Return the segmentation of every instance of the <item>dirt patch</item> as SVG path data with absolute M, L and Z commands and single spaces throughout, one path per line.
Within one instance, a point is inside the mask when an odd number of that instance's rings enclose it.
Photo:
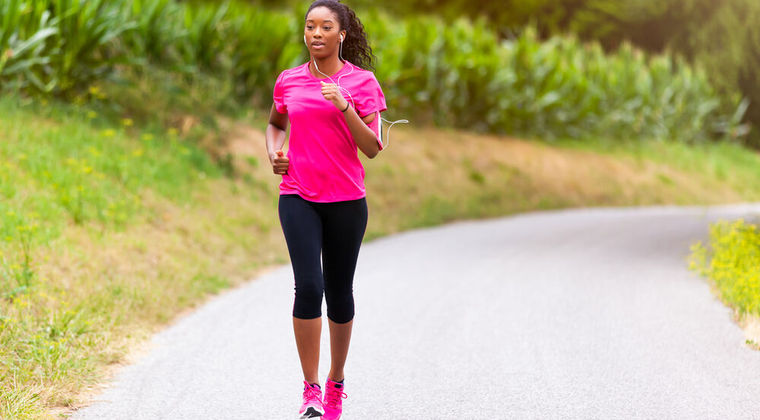
M 760 316 L 747 316 L 741 325 L 745 333 L 745 337 L 749 345 L 756 350 L 760 350 Z
M 394 128 L 394 144 L 376 159 L 392 166 L 410 166 L 410 172 L 432 174 L 447 166 L 452 176 L 445 181 L 456 190 L 468 181 L 467 171 L 462 171 L 463 163 L 471 166 L 472 170 L 481 173 L 486 180 L 497 174 L 499 168 L 510 168 L 530 180 L 537 193 L 558 197 L 559 201 L 580 205 L 615 205 L 719 203 L 743 201 L 741 195 L 726 186 L 695 174 L 687 174 L 665 165 L 643 160 L 604 155 L 593 152 L 553 147 L 540 143 L 508 137 L 474 134 L 455 130 Z M 434 183 L 440 177 L 433 177 L 429 183 Z M 421 182 L 429 181 L 420 177 Z

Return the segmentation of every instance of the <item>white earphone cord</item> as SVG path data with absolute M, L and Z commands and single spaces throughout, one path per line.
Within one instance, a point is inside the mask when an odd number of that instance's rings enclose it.
M 393 125 L 397 123 L 403 123 L 405 124 L 410 122 L 408 120 L 404 119 L 397 120 L 392 122 L 381 117 L 380 116 L 381 121 L 380 121 L 378 126 L 379 138 L 380 143 L 384 145 L 383 146 L 383 150 L 384 149 L 388 148 L 390 144 L 390 130 Z M 385 121 L 387 123 L 391 123 L 387 130 L 387 144 L 383 144 L 382 138 L 382 121 Z
M 410 122 L 408 120 L 402 119 L 394 121 L 390 121 L 380 117 L 380 121 L 378 121 L 378 133 L 379 137 L 378 139 L 385 150 L 390 144 L 390 130 L 394 124 L 399 123 L 405 124 Z M 328 75 L 322 72 L 318 67 L 316 60 L 312 60 L 317 71 L 323 75 L 336 85 L 341 91 L 345 91 L 354 106 L 354 110 L 356 107 L 355 103 L 349 90 L 340 86 L 340 80 L 344 77 L 352 73 L 353 73 L 353 67 L 350 68 L 350 72 L 339 77 L 337 83 Z M 390 124 L 387 130 L 387 144 L 383 144 L 382 137 L 382 122 L 384 121 Z M 342 41 L 341 39 L 339 51 L 339 57 L 341 61 L 345 61 L 342 56 Z

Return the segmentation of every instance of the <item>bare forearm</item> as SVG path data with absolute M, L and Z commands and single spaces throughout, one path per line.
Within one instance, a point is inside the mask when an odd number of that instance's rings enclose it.
M 353 108 L 349 107 L 350 108 L 343 113 L 354 140 L 361 151 L 370 158 L 374 158 L 379 152 L 379 146 L 377 136 L 359 116 Z
M 267 127 L 265 134 L 266 142 L 267 152 L 270 157 L 277 151 L 282 149 L 286 139 L 286 131 L 282 129 L 277 127 L 270 123 Z
M 333 103 L 336 108 L 342 112 L 353 138 L 361 151 L 370 158 L 374 158 L 380 150 L 377 136 L 367 125 L 371 120 L 371 118 L 361 119 L 354 109 L 349 106 L 347 100 L 344 98 L 337 85 L 333 83 L 325 83 L 324 80 L 321 84 L 321 92 L 325 98 Z

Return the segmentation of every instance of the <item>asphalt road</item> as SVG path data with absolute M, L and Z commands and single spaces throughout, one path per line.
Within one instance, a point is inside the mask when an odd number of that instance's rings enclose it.
M 760 214 L 760 204 L 717 208 L 678 208 L 600 209 L 534 213 L 488 221 L 459 223 L 443 227 L 410 232 L 368 243 L 362 249 L 355 283 L 356 315 L 346 374 L 345 419 L 760 419 L 760 352 L 747 348 L 741 329 L 730 320 L 730 311 L 711 294 L 708 283 L 686 268 L 690 243 L 706 238 L 709 221 Z M 292 331 L 292 271 L 284 267 L 220 296 L 152 338 L 151 351 L 120 372 L 113 383 L 90 406 L 75 413 L 75 419 L 294 419 L 300 404 L 302 377 Z M 328 322 L 324 319 L 320 374 L 323 383 L 329 367 Z

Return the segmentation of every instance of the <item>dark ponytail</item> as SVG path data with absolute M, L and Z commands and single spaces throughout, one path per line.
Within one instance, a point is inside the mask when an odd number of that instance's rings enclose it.
M 317 7 L 326 7 L 335 13 L 339 21 L 340 26 L 340 30 L 346 30 L 346 36 L 343 42 L 342 53 L 342 57 L 357 66 L 366 70 L 374 71 L 374 65 L 375 57 L 370 46 L 369 46 L 364 28 L 354 11 L 337 0 L 317 0 L 312 3 L 306 13 L 304 20 L 305 21 L 310 11 Z

